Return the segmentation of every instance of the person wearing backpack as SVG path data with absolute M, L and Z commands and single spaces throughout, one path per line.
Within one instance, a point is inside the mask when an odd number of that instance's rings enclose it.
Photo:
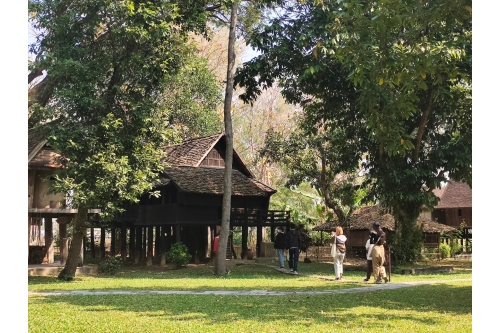
M 331 253 L 332 253 L 334 265 L 335 275 L 336 276 L 335 280 L 341 280 L 343 277 L 343 262 L 345 257 L 346 247 L 345 245 L 347 238 L 343 233 L 343 228 L 337 225 L 336 230 L 333 236 L 333 244 Z

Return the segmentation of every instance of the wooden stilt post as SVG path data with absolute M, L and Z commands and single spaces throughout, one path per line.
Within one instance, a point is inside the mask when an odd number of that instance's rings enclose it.
M 142 243 L 142 227 L 138 226 L 140 227 L 136 227 L 136 235 L 135 254 L 134 263 L 137 264 L 141 261 Z
M 132 225 L 130 228 L 129 247 L 129 257 L 132 262 L 135 262 L 136 250 L 135 241 L 136 243 L 136 227 Z
M 160 263 L 161 251 L 161 228 L 158 224 L 158 226 L 155 226 L 155 243 L 153 256 L 155 264 L 159 264 Z
M 64 266 L 66 263 L 68 256 L 68 249 L 67 228 L 67 220 L 64 218 L 58 218 L 59 229 L 60 245 L 60 264 Z
M 48 217 L 50 218 L 45 218 L 45 241 L 46 255 L 47 263 L 50 264 L 54 263 L 54 257 L 53 236 L 53 230 L 52 217 Z
M 116 253 L 115 254 L 116 238 L 116 229 L 114 225 L 112 225 L 111 230 L 111 244 L 110 255 L 113 257 L 115 257 Z
M 94 227 L 91 227 L 90 232 L 90 238 L 91 256 L 94 260 L 95 258 L 95 238 L 94 231 L 95 233 Z
M 165 266 L 166 264 L 166 239 L 167 235 L 166 234 L 170 229 L 170 227 L 165 226 L 161 226 L 161 255 L 160 266 Z
M 121 229 L 120 237 L 121 239 L 121 257 L 124 262 L 126 261 L 127 257 L 127 229 L 125 225 L 125 222 L 122 222 Z
M 101 259 L 105 258 L 106 246 L 105 247 L 106 237 L 106 231 L 104 227 L 101 228 L 100 243 L 100 255 Z
M 146 229 L 148 229 L 147 236 L 147 266 L 151 266 L 153 262 L 153 226 L 150 226 Z

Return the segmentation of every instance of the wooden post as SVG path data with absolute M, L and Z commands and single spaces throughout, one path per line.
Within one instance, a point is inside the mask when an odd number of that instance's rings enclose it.
M 68 256 L 68 249 L 67 228 L 67 220 L 64 218 L 58 218 L 59 229 L 60 245 L 60 264 L 64 266 L 66 263 Z
M 388 248 L 389 254 L 388 266 L 389 272 L 388 271 L 389 279 L 389 283 L 391 280 L 391 263 L 392 259 L 391 256 L 392 258 L 391 251 L 391 247 Z
M 105 246 L 106 236 L 106 232 L 104 227 L 101 228 L 100 244 L 100 248 L 101 256 L 100 254 L 101 259 L 104 259 L 105 257 L 106 248 Z
M 141 261 L 142 243 L 142 227 L 138 226 L 137 228 L 136 226 L 136 235 L 135 252 L 134 263 L 137 264 Z
M 129 247 L 129 257 L 132 262 L 135 262 L 135 258 L 136 254 L 135 252 L 136 230 L 135 226 L 132 225 L 130 228 Z
M 262 233 L 263 226 L 260 226 L 260 225 L 256 227 L 257 231 L 257 238 L 256 251 L 256 255 L 257 257 L 261 257 L 261 245 L 263 236 Z
M 170 227 L 165 226 L 161 226 L 161 253 L 160 266 L 165 266 L 166 264 L 166 239 L 167 229 L 169 232 L 170 228 Z
M 90 230 L 90 240 L 91 252 L 91 256 L 94 260 L 95 258 L 95 242 L 94 227 L 91 227 Z
M 127 237 L 127 229 L 125 223 L 126 222 L 122 222 L 121 228 L 121 232 L 120 236 L 121 240 L 121 257 L 124 262 L 126 261 L 127 257 L 127 241 L 126 243 Z
M 161 228 L 159 225 L 155 227 L 155 243 L 153 256 L 155 264 L 156 264 L 160 263 L 161 251 Z
M 111 230 L 111 244 L 110 255 L 113 257 L 115 257 L 116 253 L 115 254 L 116 236 L 116 229 L 114 225 L 112 225 Z
M 140 255 L 141 261 L 145 261 L 146 260 L 147 244 L 147 227 L 143 227 L 141 231 L 142 232 L 141 249 L 141 257 Z
M 166 251 L 170 250 L 173 241 L 172 240 L 172 226 L 167 226 L 165 233 L 166 237 L 166 241 L 165 248 Z
M 151 266 L 153 262 L 153 226 L 149 226 L 148 228 L 147 239 L 147 266 Z
M 178 223 L 175 227 L 175 242 L 180 242 L 181 240 L 181 233 L 180 226 Z
M 52 219 L 51 217 L 43 219 L 45 220 L 45 241 L 46 255 L 47 263 L 50 264 L 54 263 L 54 257 L 53 236 Z

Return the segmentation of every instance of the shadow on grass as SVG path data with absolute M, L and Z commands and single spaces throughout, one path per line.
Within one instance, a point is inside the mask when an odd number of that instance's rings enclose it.
M 284 321 L 301 322 L 311 324 L 334 324 L 348 325 L 352 323 L 365 323 L 373 330 L 388 324 L 382 320 L 397 321 L 409 321 L 431 326 L 437 324 L 442 325 L 443 321 L 450 320 L 459 315 L 472 315 L 472 285 L 459 285 L 438 284 L 393 290 L 359 293 L 309 296 L 290 295 L 284 296 L 250 296 L 190 295 L 110 295 L 29 297 L 30 307 L 41 306 L 49 310 L 52 305 L 56 309 L 77 308 L 78 312 L 96 313 L 117 312 L 134 314 L 154 320 L 169 322 L 174 321 L 192 321 L 203 320 L 206 325 L 231 323 L 243 320 L 256 320 L 263 325 Z

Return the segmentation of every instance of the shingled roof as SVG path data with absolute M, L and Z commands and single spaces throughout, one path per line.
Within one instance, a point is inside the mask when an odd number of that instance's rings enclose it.
M 441 209 L 448 208 L 465 208 L 472 207 L 472 190 L 468 184 L 462 182 L 458 182 L 450 180 L 443 188 L 435 190 L 434 194 L 441 199 L 438 204 L 435 208 Z
M 395 231 L 395 221 L 392 215 L 384 212 L 378 205 L 374 206 L 368 206 L 362 207 L 355 212 L 349 220 L 350 230 L 369 230 L 372 228 L 373 222 L 378 221 L 384 230 Z M 423 231 L 426 233 L 433 233 L 448 232 L 456 230 L 456 228 L 429 220 L 418 218 L 416 223 L 419 225 L 423 225 Z M 313 228 L 314 231 L 334 231 L 336 226 L 338 225 L 338 221 L 332 221 Z
M 215 168 L 193 167 L 166 167 L 164 171 L 167 177 L 172 180 L 181 191 L 186 192 L 222 195 L 224 188 L 224 169 Z M 247 177 L 237 170 L 233 170 L 232 177 L 232 195 L 237 196 L 269 196 L 277 191 L 253 178 Z
M 165 147 L 164 150 L 166 152 L 167 156 L 164 161 L 168 166 L 187 166 L 198 167 L 204 158 L 223 136 L 224 134 L 220 133 L 214 135 L 186 140 L 180 144 Z
M 35 129 L 29 129 L 28 132 L 28 166 L 34 168 L 56 168 L 61 166 L 56 160 L 61 156 L 54 152 L 51 148 L 46 145 L 47 140 L 43 139 L 41 135 Z

